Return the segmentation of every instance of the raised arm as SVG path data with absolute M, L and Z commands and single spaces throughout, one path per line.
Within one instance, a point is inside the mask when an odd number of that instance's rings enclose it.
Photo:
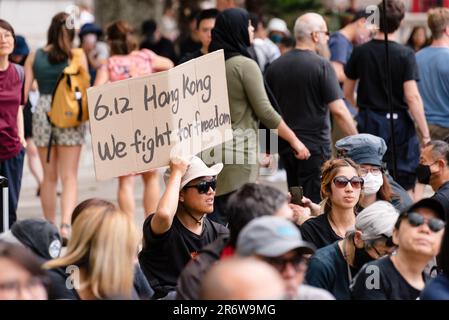
M 170 167 L 171 173 L 164 193 L 159 203 L 155 214 L 151 221 L 151 228 L 153 233 L 157 235 L 163 234 L 170 229 L 177 210 L 178 204 L 181 180 L 188 167 L 188 162 L 182 158 L 174 157 L 170 162 Z

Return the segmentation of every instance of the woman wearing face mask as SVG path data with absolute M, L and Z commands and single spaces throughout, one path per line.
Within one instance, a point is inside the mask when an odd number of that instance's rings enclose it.
M 360 134 L 346 137 L 336 142 L 336 149 L 340 155 L 350 158 L 360 166 L 360 174 L 364 181 L 364 188 L 362 192 L 363 196 L 359 203 L 361 211 L 376 201 L 381 200 L 389 202 L 399 211 L 403 210 L 412 204 L 412 201 L 405 190 L 390 177 L 382 167 L 382 159 L 387 149 L 385 141 L 381 138 L 368 134 Z

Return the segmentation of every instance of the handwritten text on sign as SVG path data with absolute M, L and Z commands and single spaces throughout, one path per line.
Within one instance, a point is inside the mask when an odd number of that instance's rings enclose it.
M 171 151 L 191 156 L 233 138 L 229 134 L 231 127 L 223 51 L 217 51 L 169 70 L 144 77 L 134 78 L 88 89 L 88 101 L 94 160 L 97 179 L 101 180 L 143 171 L 168 165 Z

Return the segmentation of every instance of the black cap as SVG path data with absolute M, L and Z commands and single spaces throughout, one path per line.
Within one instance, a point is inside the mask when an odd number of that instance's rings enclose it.
M 57 229 L 54 225 L 43 219 L 26 219 L 15 223 L 11 228 L 11 234 L 25 246 L 34 252 L 38 256 L 46 260 L 57 258 L 60 254 L 62 246 L 61 238 Z
M 416 209 L 422 208 L 426 208 L 430 209 L 435 212 L 440 219 L 444 221 L 446 221 L 445 211 L 443 206 L 438 200 L 431 198 L 424 198 L 414 204 L 406 210 L 401 213 L 401 217 L 402 216 L 408 213 L 416 211 Z

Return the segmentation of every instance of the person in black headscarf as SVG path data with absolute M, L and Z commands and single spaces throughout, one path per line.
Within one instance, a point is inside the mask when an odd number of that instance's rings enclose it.
M 295 153 L 298 159 L 308 159 L 310 155 L 309 151 L 282 119 L 273 107 L 268 98 L 264 86 L 262 74 L 256 62 L 250 58 L 248 48 L 252 42 L 254 29 L 251 25 L 248 12 L 244 9 L 232 8 L 224 11 L 217 16 L 215 27 L 212 31 L 212 39 L 208 52 L 224 49 L 227 83 L 234 142 L 229 149 L 230 143 L 226 143 L 226 148 L 221 153 L 222 159 L 215 159 L 210 153 L 208 158 L 224 164 L 224 169 L 218 176 L 215 209 L 211 218 L 216 221 L 225 224 L 227 219 L 224 209 L 230 195 L 246 183 L 256 182 L 258 175 L 258 141 L 257 141 L 259 122 L 263 123 L 268 129 L 278 129 L 278 135 L 288 142 Z M 236 164 L 230 163 L 224 159 L 244 159 L 244 164 Z M 232 157 L 225 155 L 230 152 L 232 153 Z M 248 139 L 248 144 L 244 143 L 245 139 Z M 254 133 L 249 134 L 251 129 Z

